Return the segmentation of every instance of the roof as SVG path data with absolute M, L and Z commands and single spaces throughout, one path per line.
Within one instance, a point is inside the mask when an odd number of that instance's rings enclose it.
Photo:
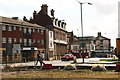
M 96 39 L 94 40 L 100 40 L 101 39 L 106 40 L 104 39 L 108 40 L 112 40 L 106 37 L 100 36 L 101 37 L 98 36 L 94 38 Z
M 25 26 L 29 27 L 33 27 L 45 29 L 45 27 L 37 25 L 38 24 L 33 24 L 25 21 L 19 20 L 17 20 L 10 18 L 0 16 L 0 23 L 2 23 L 14 25 L 22 25 L 22 27 L 26 27 Z

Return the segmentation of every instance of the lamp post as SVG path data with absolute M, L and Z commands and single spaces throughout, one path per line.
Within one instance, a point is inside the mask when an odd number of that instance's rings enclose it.
M 83 49 L 83 23 L 82 10 L 82 5 L 86 3 L 90 5 L 92 5 L 92 3 L 90 3 L 86 2 L 82 3 L 77 0 L 76 0 L 80 5 L 81 17 L 81 28 L 82 40 L 81 44 L 82 52 L 83 53 L 84 52 Z M 84 55 L 82 55 L 83 61 L 84 64 Z

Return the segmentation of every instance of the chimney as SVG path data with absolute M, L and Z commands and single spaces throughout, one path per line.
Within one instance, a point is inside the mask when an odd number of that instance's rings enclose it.
M 23 18 L 24 21 L 27 21 L 27 19 L 25 15 Z
M 51 12 L 51 16 L 55 17 L 54 16 L 54 12 L 55 12 L 52 8 Z
M 101 35 L 101 32 L 98 32 L 98 37 L 102 36 Z
M 12 19 L 16 20 L 20 19 L 17 17 L 12 17 Z
M 37 14 L 35 10 L 34 9 L 33 16 L 33 20 L 35 18 L 36 14 Z
M 43 4 L 41 7 L 41 11 L 42 9 L 47 15 L 48 13 L 48 8 L 47 4 Z

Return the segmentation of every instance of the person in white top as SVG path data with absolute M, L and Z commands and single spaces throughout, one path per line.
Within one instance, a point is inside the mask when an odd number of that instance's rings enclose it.
M 41 51 L 40 54 L 40 64 L 42 67 L 42 64 L 46 64 L 42 61 L 44 60 L 44 55 Z

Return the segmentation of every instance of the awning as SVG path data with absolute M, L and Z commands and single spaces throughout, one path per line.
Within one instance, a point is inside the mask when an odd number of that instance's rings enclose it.
M 36 47 L 25 47 L 21 50 L 38 50 L 38 48 Z

